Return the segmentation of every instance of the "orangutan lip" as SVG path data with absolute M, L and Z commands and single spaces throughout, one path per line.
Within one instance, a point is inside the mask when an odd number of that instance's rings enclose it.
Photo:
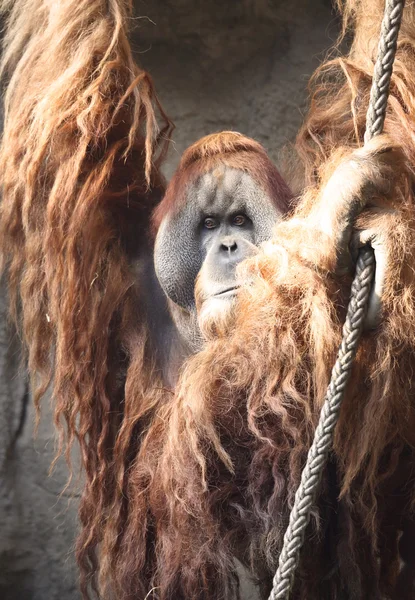
M 227 296 L 234 295 L 237 290 L 238 290 L 240 286 L 232 286 L 234 287 L 227 288 L 215 294 L 215 297 L 222 297 Z

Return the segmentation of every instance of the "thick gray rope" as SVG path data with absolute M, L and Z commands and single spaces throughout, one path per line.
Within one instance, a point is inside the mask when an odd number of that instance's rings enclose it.
M 382 132 L 386 114 L 390 83 L 393 69 L 393 65 L 396 52 L 399 32 L 401 23 L 405 0 L 386 0 L 385 8 L 378 48 L 378 53 L 375 66 L 368 110 L 366 117 L 366 130 L 364 138 L 365 144 L 374 136 Z
M 304 539 L 306 528 L 309 522 L 312 508 L 315 503 L 322 474 L 326 465 L 332 444 L 334 429 L 338 420 L 341 404 L 350 376 L 368 306 L 369 298 L 375 271 L 375 259 L 373 250 L 369 245 L 362 249 L 357 260 L 356 271 L 351 290 L 351 296 L 343 329 L 343 338 L 338 353 L 312 445 L 308 453 L 306 464 L 303 470 L 299 487 L 296 494 L 280 556 L 278 569 L 275 575 L 269 600 L 288 600 L 294 581 L 295 572 L 299 562 L 300 552 Z M 371 91 L 366 127 L 365 142 L 382 131 L 385 118 L 391 77 L 404 5 L 404 0 L 386 0 L 385 9 Z
M 298 565 L 300 552 L 312 509 L 315 502 L 322 474 L 326 464 L 345 389 L 349 379 L 367 309 L 375 268 L 375 260 L 373 251 L 370 246 L 365 246 L 359 254 L 356 267 L 356 271 L 351 290 L 351 297 L 343 330 L 343 338 L 332 373 L 331 379 L 316 430 L 313 442 L 308 453 L 306 464 L 303 470 L 299 487 L 296 494 L 279 561 L 279 566 L 273 582 L 273 589 L 268 600 L 288 599 L 294 579 L 295 571 Z

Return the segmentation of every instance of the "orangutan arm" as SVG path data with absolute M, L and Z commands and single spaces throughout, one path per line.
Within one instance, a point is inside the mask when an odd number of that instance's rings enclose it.
M 353 271 L 353 264 L 357 257 L 358 249 L 369 242 L 375 251 L 376 267 L 376 274 L 365 328 L 372 328 L 378 323 L 388 262 L 392 246 L 388 241 L 401 217 L 394 194 L 398 174 L 403 172 L 404 158 L 400 149 L 386 134 L 373 139 L 364 147 L 354 151 L 347 157 L 340 161 L 331 173 L 327 173 L 327 182 L 321 186 L 320 191 L 316 194 L 312 192 L 306 195 L 293 218 L 285 225 L 292 229 L 290 237 L 299 241 L 298 253 L 303 260 L 312 264 L 320 270 L 340 274 Z

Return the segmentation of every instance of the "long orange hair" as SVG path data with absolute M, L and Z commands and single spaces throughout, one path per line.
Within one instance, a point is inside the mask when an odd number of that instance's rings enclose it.
M 149 248 L 149 216 L 164 192 L 164 181 L 159 168 L 168 147 L 171 124 L 158 101 L 150 76 L 135 63 L 127 35 L 132 13 L 132 0 L 50 2 L 46 0 L 3 0 L 0 7 L 6 23 L 0 74 L 6 82 L 4 131 L 0 151 L 2 199 L 0 218 L 1 261 L 7 272 L 11 311 L 22 332 L 27 350 L 36 406 L 50 384 L 55 404 L 55 419 L 60 435 L 60 449 L 67 439 L 67 457 L 74 438 L 79 440 L 86 480 L 79 516 L 84 526 L 80 547 L 96 544 L 101 534 L 98 527 L 108 504 L 107 490 L 115 485 L 109 467 L 117 431 L 111 420 L 121 421 L 125 408 L 123 383 L 129 363 L 128 346 L 132 339 L 143 347 L 142 368 L 151 372 L 144 356 L 146 343 L 140 290 L 131 263 Z M 88 571 L 93 558 L 81 552 L 79 556 L 83 572 Z M 85 594 L 87 589 L 86 574 L 81 582 Z M 94 524 L 93 512 L 102 513 Z M 137 386 L 145 381 L 144 373 Z

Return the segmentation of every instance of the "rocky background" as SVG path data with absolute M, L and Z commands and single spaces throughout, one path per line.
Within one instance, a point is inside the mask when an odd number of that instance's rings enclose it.
M 167 177 L 171 175 L 183 150 L 201 136 L 222 129 L 234 129 L 255 138 L 262 143 L 277 162 L 280 149 L 294 138 L 306 106 L 306 87 L 308 78 L 337 36 L 337 20 L 329 0 L 156 0 L 137 0 L 133 41 L 138 60 L 152 75 L 163 106 L 176 125 L 171 150 L 165 169 Z M 74 482 L 62 492 L 67 480 L 68 470 L 63 460 L 58 463 L 52 475 L 48 475 L 55 446 L 50 407 L 45 401 L 37 435 L 34 439 L 34 414 L 25 371 L 20 355 L 20 343 L 14 331 L 7 324 L 4 291 L 0 295 L 0 600 L 78 600 L 77 577 L 73 555 L 79 482 Z M 246 598 L 252 600 L 255 596 L 247 583 Z

